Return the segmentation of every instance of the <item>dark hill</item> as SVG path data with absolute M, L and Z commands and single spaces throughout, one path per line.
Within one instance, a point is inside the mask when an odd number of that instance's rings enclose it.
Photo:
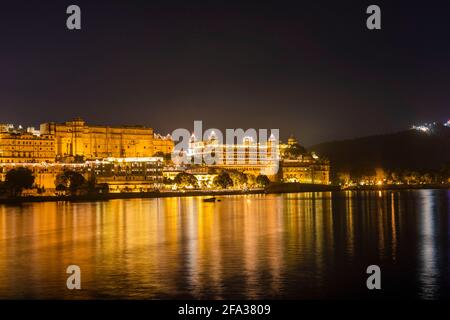
M 331 161 L 332 173 L 341 172 L 348 172 L 355 175 L 366 174 L 371 174 L 375 168 L 382 168 L 386 170 L 399 171 L 409 170 L 422 172 L 425 171 L 433 171 L 441 169 L 445 164 L 450 162 L 450 128 L 443 126 L 437 126 L 430 132 L 423 132 L 413 129 L 396 133 L 359 138 L 350 140 L 346 140 L 322 143 L 308 148 L 312 151 L 315 151 L 318 155 L 326 157 Z

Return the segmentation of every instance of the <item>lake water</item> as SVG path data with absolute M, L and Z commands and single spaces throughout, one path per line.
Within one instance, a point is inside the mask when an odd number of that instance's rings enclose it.
M 162 299 L 185 298 L 233 299 L 404 298 L 436 299 L 450 297 L 450 190 L 416 190 L 412 191 L 332 192 L 272 195 L 221 196 L 221 202 L 205 203 L 201 197 L 117 200 L 85 203 L 53 202 L 16 205 L 0 205 L 0 299 Z M 381 267 L 381 291 L 369 291 L 366 286 L 366 267 L 373 264 Z M 66 285 L 66 267 L 77 264 L 81 269 L 81 290 L 67 290 Z

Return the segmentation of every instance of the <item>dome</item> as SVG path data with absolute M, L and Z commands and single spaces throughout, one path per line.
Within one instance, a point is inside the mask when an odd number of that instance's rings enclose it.
M 297 144 L 297 140 L 293 134 L 292 133 L 288 139 L 288 145 L 292 145 Z

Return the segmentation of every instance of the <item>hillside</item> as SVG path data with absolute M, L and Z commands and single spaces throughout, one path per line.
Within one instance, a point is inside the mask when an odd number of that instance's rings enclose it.
M 364 137 L 355 139 L 329 142 L 323 143 L 310 147 L 309 150 L 314 151 L 319 155 L 326 157 L 331 161 L 332 169 L 332 173 L 345 171 L 357 175 L 362 174 L 371 173 L 373 169 L 378 167 L 386 170 L 405 171 L 403 170 L 426 171 L 440 170 L 445 164 L 450 162 L 450 128 L 445 126 L 437 126 L 430 132 L 424 132 L 413 129 L 391 134 Z

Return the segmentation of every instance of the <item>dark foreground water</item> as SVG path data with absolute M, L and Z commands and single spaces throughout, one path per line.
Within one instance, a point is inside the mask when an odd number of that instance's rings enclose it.
M 178 298 L 245 299 L 268 298 L 409 298 L 434 299 L 450 297 L 450 237 L 449 232 L 450 190 L 417 190 L 407 191 L 313 193 L 274 195 L 225 196 L 220 203 L 203 203 L 201 197 L 124 200 L 89 203 L 36 203 L 17 206 L 0 205 L 0 298 L 106 299 L 112 298 L 165 299 Z M 366 288 L 366 267 L 373 264 L 380 265 L 382 290 L 375 295 Z M 66 267 L 73 264 L 80 266 L 82 291 L 71 291 L 66 288 Z

